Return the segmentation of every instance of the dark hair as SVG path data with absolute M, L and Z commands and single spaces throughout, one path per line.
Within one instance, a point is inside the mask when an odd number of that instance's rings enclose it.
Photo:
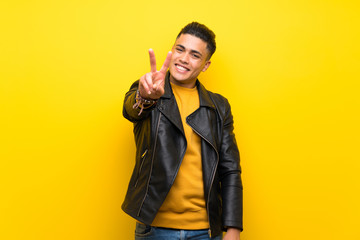
M 215 35 L 214 32 L 204 25 L 197 22 L 192 22 L 185 26 L 180 32 L 177 37 L 178 38 L 183 34 L 188 34 L 192 35 L 201 39 L 205 42 L 207 43 L 207 48 L 209 52 L 209 56 L 208 59 L 210 59 L 216 49 Z

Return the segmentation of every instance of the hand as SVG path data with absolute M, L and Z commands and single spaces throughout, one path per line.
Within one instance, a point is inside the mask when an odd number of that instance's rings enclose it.
M 140 78 L 139 85 L 139 92 L 141 96 L 142 97 L 148 99 L 158 99 L 164 94 L 165 76 L 171 60 L 172 52 L 169 52 L 163 65 L 160 70 L 161 71 L 157 71 L 156 65 L 156 61 L 154 51 L 151 49 L 149 49 L 150 64 L 151 66 L 151 72 L 147 73 L 143 76 Z
M 223 239 L 224 240 L 240 240 L 240 230 L 235 228 L 228 228 L 228 229 Z

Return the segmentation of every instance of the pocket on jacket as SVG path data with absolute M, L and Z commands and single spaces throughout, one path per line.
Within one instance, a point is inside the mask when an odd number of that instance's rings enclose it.
M 137 175 L 136 180 L 134 185 L 135 189 L 137 185 L 141 174 L 142 170 L 146 155 L 147 155 L 148 149 L 145 149 L 145 150 L 141 156 L 140 163 L 140 164 Z

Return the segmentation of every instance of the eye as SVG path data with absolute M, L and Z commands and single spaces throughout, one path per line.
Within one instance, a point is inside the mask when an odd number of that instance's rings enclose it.
M 196 54 L 191 55 L 195 58 L 199 58 L 201 57 L 197 54 Z
M 176 48 L 176 51 L 181 52 L 183 52 L 183 49 L 181 48 Z

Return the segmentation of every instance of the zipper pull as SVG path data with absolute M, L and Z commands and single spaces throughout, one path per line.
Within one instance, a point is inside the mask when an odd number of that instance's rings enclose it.
M 146 154 L 148 150 L 147 148 L 142 155 L 141 158 L 143 158 Z

